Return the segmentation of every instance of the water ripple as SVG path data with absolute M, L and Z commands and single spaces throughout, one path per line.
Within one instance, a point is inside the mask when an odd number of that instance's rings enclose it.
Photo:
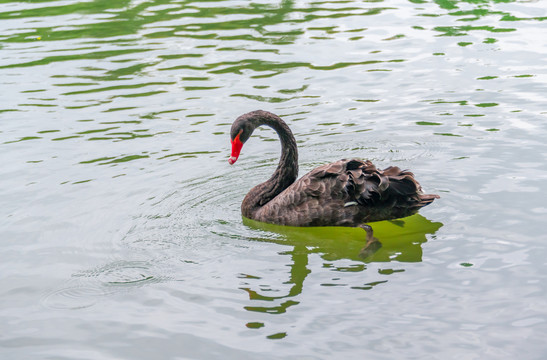
M 60 309 L 76 309 L 89 307 L 104 299 L 108 296 L 121 291 L 127 291 L 139 287 L 170 280 L 168 273 L 165 269 L 161 269 L 162 264 L 156 261 L 148 260 L 116 260 L 89 270 L 85 270 L 74 274 L 72 278 L 65 287 L 46 294 L 42 301 L 45 307 Z

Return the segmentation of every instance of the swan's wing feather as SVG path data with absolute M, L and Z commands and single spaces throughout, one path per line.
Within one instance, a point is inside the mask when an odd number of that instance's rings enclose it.
M 438 195 L 423 195 L 420 186 L 411 173 L 395 167 L 390 167 L 380 171 L 369 161 L 353 159 L 339 161 L 321 166 L 313 170 L 296 181 L 261 209 L 258 218 L 281 224 L 299 226 L 319 226 L 332 225 L 355 226 L 364 222 L 399 218 L 413 214 L 421 207 L 431 203 Z
M 435 195 L 427 195 L 422 193 L 421 187 L 414 177 L 413 173 L 395 166 L 391 166 L 382 170 L 378 169 L 369 161 L 364 161 L 353 159 L 346 163 L 346 168 L 345 173 L 347 177 L 344 188 L 350 199 L 355 201 L 360 205 L 369 208 L 389 208 L 408 209 L 413 211 L 430 203 L 439 196 Z

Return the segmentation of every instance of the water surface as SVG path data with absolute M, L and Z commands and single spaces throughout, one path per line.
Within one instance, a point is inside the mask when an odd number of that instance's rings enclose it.
M 547 330 L 545 196 L 542 189 L 547 180 L 546 111 L 547 76 L 545 39 L 547 8 L 541 1 L 280 1 L 93 1 L 3 1 L 0 7 L 0 200 L 0 331 L 0 354 L 7 359 L 228 359 L 417 358 L 462 359 L 543 358 L 547 351 L 544 339 Z M 260 128 L 246 145 L 236 166 L 228 166 L 230 124 L 238 115 L 257 108 L 276 112 L 288 122 L 298 139 L 302 174 L 323 163 L 349 157 L 369 158 L 382 168 L 391 165 L 412 169 L 427 192 L 438 193 L 442 198 L 409 219 L 373 225 L 384 247 L 368 258 L 358 257 L 364 234 L 352 229 L 304 230 L 271 228 L 243 221 L 238 208 L 246 191 L 269 176 L 278 161 L 279 147 L 274 131 Z

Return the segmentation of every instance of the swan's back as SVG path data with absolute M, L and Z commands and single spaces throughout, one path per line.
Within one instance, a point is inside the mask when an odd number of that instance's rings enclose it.
M 377 169 L 371 162 L 354 159 L 348 160 L 343 160 L 323 165 L 313 170 L 296 181 L 282 192 L 259 209 L 255 215 L 255 220 L 283 225 L 300 226 L 358 226 L 368 222 L 393 219 L 408 216 L 417 212 L 420 208 L 429 204 L 440 196 L 423 194 L 420 186 L 411 172 L 402 170 L 397 167 L 389 167 L 383 170 Z

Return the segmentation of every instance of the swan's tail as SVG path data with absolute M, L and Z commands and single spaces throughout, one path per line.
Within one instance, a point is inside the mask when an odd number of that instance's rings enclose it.
M 419 203 L 416 204 L 416 207 L 420 208 L 428 205 L 432 203 L 435 199 L 439 199 L 440 197 L 439 195 L 435 194 L 420 194 L 419 196 L 420 200 Z

